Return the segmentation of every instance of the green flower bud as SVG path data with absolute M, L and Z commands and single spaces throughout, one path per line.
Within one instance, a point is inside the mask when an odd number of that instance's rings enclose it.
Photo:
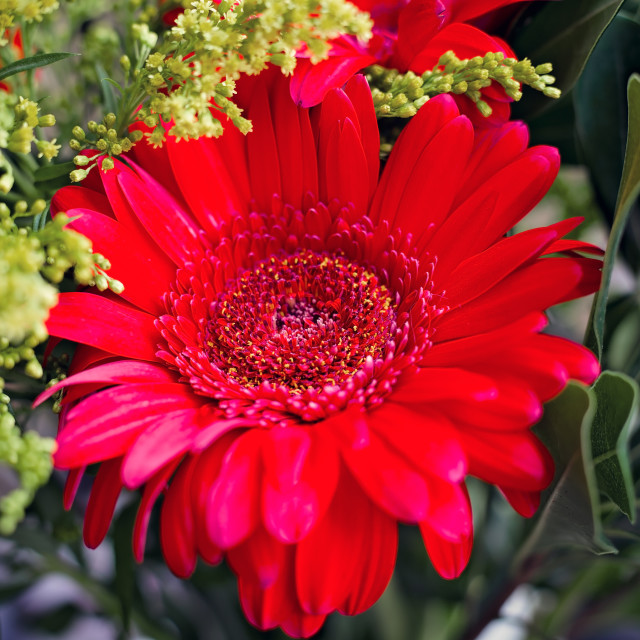
M 86 178 L 88 174 L 87 170 L 76 169 L 76 170 L 70 172 L 70 178 L 72 182 L 80 182 Z
M 39 126 L 44 127 L 50 127 L 55 125 L 56 121 L 55 116 L 51 114 L 47 114 L 39 117 L 38 122 Z

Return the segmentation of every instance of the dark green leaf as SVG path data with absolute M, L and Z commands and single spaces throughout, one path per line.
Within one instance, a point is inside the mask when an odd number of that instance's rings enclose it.
M 583 161 L 588 166 L 592 182 L 604 213 L 611 225 L 613 220 L 618 191 L 622 175 L 627 133 L 627 82 L 632 73 L 640 68 L 640 23 L 638 18 L 621 11 L 610 24 L 595 48 L 573 92 L 575 112 L 575 133 Z M 635 204 L 635 213 L 631 214 L 622 244 L 622 253 L 631 265 L 640 268 L 640 205 Z
M 34 182 L 44 182 L 64 176 L 68 176 L 70 172 L 76 168 L 73 162 L 70 162 L 55 164 L 39 167 L 34 174 Z
M 545 494 L 545 502 L 536 526 L 522 551 L 525 556 L 537 551 L 562 546 L 568 546 L 585 548 L 595 553 L 610 553 L 616 551 L 604 534 L 600 518 L 599 497 L 591 456 L 590 433 L 592 421 L 596 411 L 596 396 L 593 390 L 579 383 L 571 382 L 562 394 L 546 405 L 543 418 L 536 427 L 536 432 L 552 453 L 556 466 L 556 476 L 552 485 Z
M 629 433 L 637 413 L 639 393 L 638 384 L 632 379 L 622 373 L 604 372 L 595 383 L 593 388 L 597 399 L 597 408 L 591 427 L 591 442 L 593 462 L 599 490 L 608 496 L 631 521 L 635 521 L 635 496 L 628 447 Z
M 100 82 L 103 98 L 104 105 L 108 113 L 117 113 L 118 110 L 117 105 L 117 99 L 114 90 L 114 86 L 120 88 L 118 84 L 110 78 L 108 76 L 104 68 L 100 63 L 96 63 L 95 66 L 96 73 Z
M 563 164 L 578 164 L 574 135 L 574 124 L 575 116 L 571 92 L 563 96 L 538 115 L 528 121 L 531 145 L 544 144 L 555 146 L 559 149 Z
M 604 262 L 601 287 L 594 300 L 585 338 L 585 343 L 600 359 L 602 355 L 605 315 L 609 286 L 615 260 L 626 223 L 633 204 L 640 193 L 640 75 L 634 73 L 629 80 L 627 89 L 629 110 L 627 143 L 622 178 L 620 185 L 616 207 L 616 212 L 608 243 Z
M 19 575 L 15 574 L 8 579 L 5 577 L 0 585 L 0 602 L 6 602 L 12 600 L 31 587 L 32 587 L 36 579 L 36 575 L 28 570 L 21 571 Z
M 520 33 L 511 44 L 519 57 L 528 57 L 536 64 L 552 62 L 557 80 L 556 85 L 565 93 L 571 89 L 577 80 L 596 42 L 621 5 L 623 0 L 576 0 L 571 2 L 548 2 L 544 7 Z M 553 101 L 542 96 L 527 94 L 514 112 L 519 117 L 528 117 L 552 106 Z
M 635 294 L 628 294 L 610 301 L 607 305 L 604 343 L 608 346 L 604 355 L 606 359 L 606 366 L 614 370 L 623 372 L 634 378 L 640 371 L 640 305 Z
M 1 80 L 21 72 L 40 67 L 46 66 L 69 57 L 78 55 L 80 54 L 60 52 L 61 53 L 40 53 L 33 56 L 16 61 L 0 69 L 0 80 Z
M 134 594 L 134 584 L 135 578 L 134 561 L 131 541 L 134 523 L 137 511 L 137 504 L 134 503 L 125 508 L 116 521 L 114 529 L 115 575 L 115 591 L 120 602 L 122 619 L 124 629 L 128 630 L 130 625 L 132 606 Z

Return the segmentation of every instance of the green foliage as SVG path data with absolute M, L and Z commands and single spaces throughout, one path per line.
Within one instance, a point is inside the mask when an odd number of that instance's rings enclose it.
M 78 54 L 70 53 L 60 52 L 58 53 L 41 53 L 27 58 L 23 58 L 12 63 L 4 67 L 0 68 L 0 81 L 4 79 L 21 72 L 45 66 Z
M 12 212 L 6 204 L 0 202 L 0 367 L 9 372 L 21 361 L 25 362 L 24 373 L 34 378 L 42 378 L 43 372 L 34 350 L 47 336 L 45 322 L 52 307 L 56 304 L 58 291 L 54 284 L 59 283 L 67 272 L 71 270 L 77 282 L 119 292 L 123 289 L 121 284 L 104 273 L 110 266 L 104 257 L 92 252 L 91 243 L 87 238 L 66 227 L 70 219 L 64 214 L 57 215 L 55 219 L 34 228 L 18 226 L 17 221 L 22 218 L 39 218 L 45 213 L 46 203 L 38 199 L 29 207 L 24 200 L 16 203 Z M 20 485 L 0 500 L 0 535 L 10 534 L 24 515 L 24 511 L 33 498 L 36 489 L 48 480 L 52 467 L 51 456 L 54 446 L 54 440 L 40 438 L 33 432 L 22 433 L 10 411 L 10 396 L 0 394 L 0 461 L 15 469 Z M 5 381 L 0 377 L 0 392 Z
M 177 19 L 175 25 L 160 37 L 143 22 L 131 24 L 132 53 L 119 59 L 125 76 L 123 86 L 117 85 L 120 95 L 114 123 L 106 129 L 113 129 L 110 142 L 120 148 L 132 122 L 141 121 L 149 130 L 146 135 L 153 145 L 162 145 L 167 132 L 178 139 L 219 136 L 223 129 L 220 119 L 222 113 L 245 134 L 252 126 L 232 100 L 236 81 L 242 73 L 251 75 L 259 73 L 270 63 L 280 67 L 285 74 L 292 73 L 296 60 L 295 53 L 302 45 L 307 47 L 314 62 L 328 54 L 328 41 L 342 33 L 350 33 L 364 39 L 370 37 L 371 21 L 367 15 L 359 12 L 352 4 L 338 0 L 305 1 L 279 0 L 233 2 L 224 0 L 219 4 L 198 0 L 191 3 Z M 104 143 L 103 132 L 94 132 L 89 128 L 91 134 L 73 146 L 76 151 L 95 147 L 101 154 L 118 155 Z M 83 179 L 85 168 L 77 172 L 72 179 Z
M 557 86 L 566 94 L 574 85 L 579 77 L 596 43 L 622 3 L 622 0 L 575 0 L 571 2 L 548 2 L 510 43 L 519 56 L 526 56 L 538 60 L 548 60 L 553 64 L 557 79 Z M 521 108 L 515 110 L 516 117 L 528 119 L 551 105 L 547 102 L 533 96 Z
M 543 418 L 536 427 L 536 432 L 552 453 L 556 466 L 556 475 L 553 485 L 547 490 L 545 503 L 535 528 L 521 553 L 520 560 L 534 554 L 564 546 L 584 548 L 596 553 L 611 553 L 617 551 L 604 533 L 603 516 L 603 494 L 608 495 L 615 505 L 632 520 L 635 519 L 635 495 L 631 474 L 629 444 L 629 433 L 637 416 L 639 390 L 636 382 L 623 374 L 604 371 L 591 389 L 574 381 L 570 383 L 562 394 L 547 404 Z
M 521 553 L 521 559 L 530 555 L 564 546 L 583 547 L 595 553 L 608 553 L 616 551 L 604 534 L 599 509 L 600 500 L 591 457 L 591 429 L 596 410 L 596 397 L 594 391 L 578 383 L 571 382 L 562 394 L 547 404 L 543 418 L 536 427 L 536 432 L 551 451 L 556 465 L 556 477 L 548 492 L 535 529 Z
M 58 0 L 4 0 L 0 6 L 0 47 L 8 42 L 4 36 L 5 30 L 14 26 L 16 20 L 23 21 L 26 23 L 41 22 L 43 18 L 58 9 L 59 5 Z
M 47 481 L 52 469 L 51 455 L 55 446 L 55 440 L 40 437 L 34 432 L 28 432 L 23 435 L 16 425 L 14 416 L 9 412 L 9 397 L 0 393 L 0 462 L 9 466 L 17 472 L 20 485 L 0 499 L 0 535 L 7 535 L 13 532 L 17 524 L 24 516 L 24 511 L 33 498 L 35 491 Z M 0 378 L 0 392 L 2 391 L 3 382 Z
M 371 87 L 377 117 L 412 117 L 429 98 L 444 93 L 451 93 L 468 97 L 486 118 L 493 112 L 490 106 L 482 97 L 481 90 L 495 83 L 501 85 L 508 96 L 517 101 L 522 97 L 521 83 L 541 92 L 548 97 L 557 98 L 561 95 L 558 89 L 551 86 L 556 79 L 550 75 L 552 67 L 549 63 L 534 67 L 528 59 L 518 60 L 505 57 L 502 52 L 489 52 L 483 57 L 478 56 L 471 59 L 460 59 L 451 51 L 447 51 L 432 70 L 418 76 L 410 71 L 401 75 L 397 70 L 375 65 L 367 69 L 367 78 Z
M 635 426 L 639 402 L 639 393 L 638 384 L 630 378 L 620 373 L 604 372 L 595 383 L 593 389 L 596 396 L 597 406 L 591 429 L 591 453 L 595 469 L 598 489 L 610 497 L 617 507 L 628 517 L 631 522 L 635 522 L 635 495 L 629 455 L 629 438 L 631 429 Z
M 573 93 L 573 106 L 575 110 L 575 134 L 582 161 L 588 166 L 593 183 L 609 223 L 613 221 L 618 191 L 623 168 L 628 118 L 627 109 L 622 98 L 626 96 L 627 83 L 632 72 L 640 69 L 640 17 L 622 9 L 609 26 L 595 48 Z M 637 202 L 632 209 L 621 247 L 623 256 L 632 267 L 640 270 L 640 206 Z
M 629 80 L 628 87 L 628 105 L 629 109 L 627 142 L 623 172 L 619 190 L 615 216 L 608 243 L 604 261 L 601 287 L 594 300 L 585 338 L 585 344 L 590 348 L 601 358 L 602 354 L 606 306 L 613 267 L 626 223 L 633 204 L 640 193 L 640 156 L 637 151 L 640 147 L 640 75 L 634 73 Z

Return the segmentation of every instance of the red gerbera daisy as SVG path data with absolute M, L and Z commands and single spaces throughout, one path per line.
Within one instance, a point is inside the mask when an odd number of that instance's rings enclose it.
M 126 284 L 122 297 L 86 291 L 63 293 L 47 324 L 51 335 L 79 342 L 70 376 L 45 394 L 66 387 L 55 465 L 70 470 L 65 499 L 68 506 L 86 465 L 100 463 L 85 516 L 84 539 L 93 548 L 104 538 L 121 488 L 144 489 L 132 540 L 137 560 L 142 559 L 150 510 L 162 491 L 161 542 L 168 566 L 179 576 L 190 576 L 198 556 L 213 564 L 225 556 L 238 577 L 241 601 L 249 621 L 263 629 L 280 626 L 292 636 L 311 636 L 333 610 L 355 615 L 373 604 L 387 585 L 395 563 L 398 522 L 418 524 L 433 564 L 443 577 L 455 578 L 467 564 L 472 540 L 472 518 L 464 480 L 469 473 L 497 485 L 518 512 L 531 516 L 554 471 L 551 457 L 528 428 L 541 417 L 542 403 L 558 393 L 570 377 L 590 383 L 599 370 L 591 352 L 566 340 L 543 334 L 546 307 L 596 290 L 599 280 L 599 260 L 577 255 L 594 247 L 561 238 L 579 223 L 576 219 L 504 237 L 549 188 L 558 168 L 558 153 L 551 147 L 528 148 L 527 128 L 515 122 L 479 135 L 447 95 L 430 101 L 402 132 L 380 180 L 378 131 L 367 82 L 359 75 L 311 111 L 294 106 L 282 79 L 269 89 L 263 76 L 254 84 L 248 110 L 255 130 L 245 138 L 230 126 L 219 140 L 169 141 L 162 151 L 138 146 L 136 161 L 94 176 L 91 184 L 63 188 L 54 198 L 53 208 L 76 219 L 71 224 L 112 260 L 111 274 Z
M 353 74 L 367 66 L 377 64 L 396 69 L 403 73 L 409 70 L 419 74 L 434 68 L 443 54 L 451 49 L 460 58 L 470 58 L 492 52 L 501 52 L 507 57 L 516 57 L 510 47 L 500 38 L 489 35 L 469 22 L 489 12 L 522 0 L 352 0 L 353 4 L 370 13 L 374 22 L 373 37 L 366 45 L 358 42 L 353 36 L 343 36 L 333 41 L 329 57 L 314 66 L 305 56 L 300 56 L 291 81 L 291 95 L 298 104 L 309 107 L 318 103 L 329 90 L 342 86 Z M 492 107 L 492 114 L 487 118 L 483 117 L 471 100 L 463 96 L 456 97 L 459 106 L 473 121 L 477 127 L 507 122 L 510 113 L 509 98 L 501 87 L 494 84 L 482 90 L 484 100 Z

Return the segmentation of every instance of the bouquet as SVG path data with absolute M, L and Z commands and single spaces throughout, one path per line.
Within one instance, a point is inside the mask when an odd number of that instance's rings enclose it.
M 639 638 L 638 419 L 640 369 L 640 225 L 640 4 L 635 0 L 317 0 L 313 2 L 282 0 L 118 0 L 106 6 L 93 0 L 9 0 L 0 3 L 0 580 L 0 628 L 11 638 L 200 638 L 311 637 L 345 639 Z

